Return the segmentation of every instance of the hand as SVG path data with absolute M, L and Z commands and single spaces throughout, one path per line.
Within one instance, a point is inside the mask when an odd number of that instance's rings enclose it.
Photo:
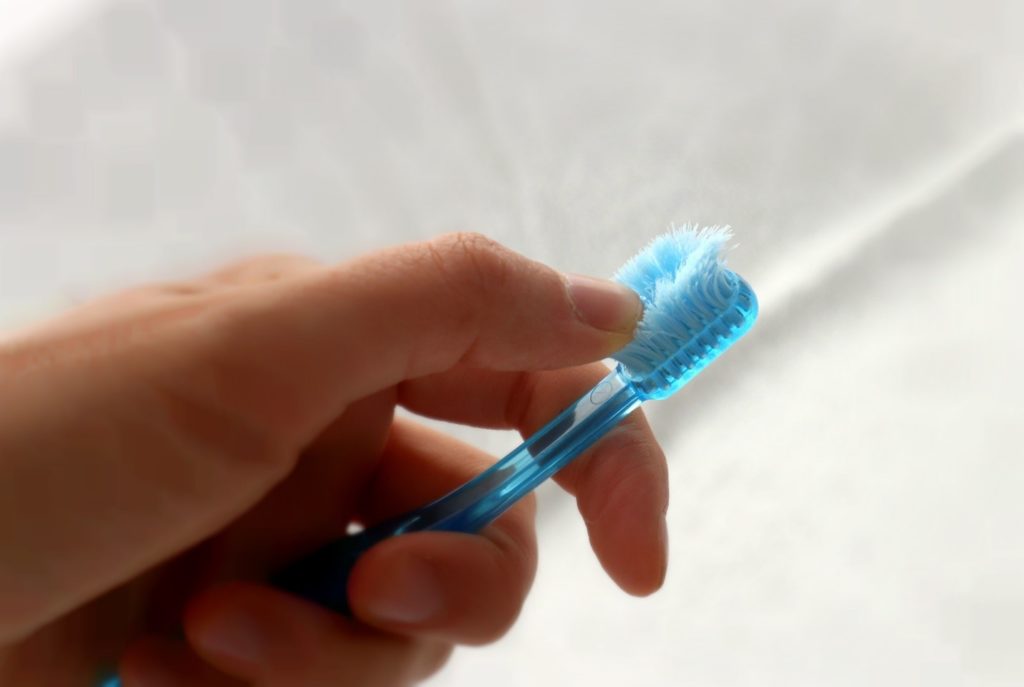
M 351 521 L 369 524 L 432 500 L 483 470 L 494 459 L 443 434 L 392 414 L 397 404 L 425 416 L 487 427 L 514 427 L 529 435 L 607 373 L 598 361 L 627 343 L 641 308 L 634 294 L 610 283 L 563 276 L 476 235 L 455 235 L 380 252 L 336 267 L 284 256 L 253 260 L 193 281 L 142 288 L 92 303 L 0 346 L 0 684 L 83 685 L 102 663 L 119 663 L 124 685 L 403 685 L 425 678 L 443 665 L 454 643 L 478 644 L 495 640 L 515 621 L 536 566 L 532 498 L 525 499 L 478 535 L 426 532 L 397 537 L 368 550 L 353 571 L 349 589 L 356 623 L 262 585 L 270 571 L 344 533 Z M 666 465 L 639 411 L 555 478 L 576 498 L 595 552 L 608 573 L 628 593 L 646 595 L 660 587 L 666 567 Z

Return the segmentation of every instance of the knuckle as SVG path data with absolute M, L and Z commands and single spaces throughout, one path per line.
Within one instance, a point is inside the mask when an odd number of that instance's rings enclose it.
M 432 257 L 445 274 L 462 289 L 470 288 L 483 293 L 488 293 L 505 283 L 513 267 L 514 254 L 496 241 L 482 234 L 474 232 L 458 232 L 441 236 L 430 244 Z
M 79 315 L 83 313 L 94 314 L 101 312 L 112 315 L 118 312 L 118 309 L 130 308 L 130 312 L 137 315 L 157 310 L 181 299 L 205 296 L 210 291 L 207 285 L 198 280 L 183 280 L 152 283 L 126 289 L 85 301 L 72 312 L 71 316 Z
M 482 233 L 470 231 L 459 231 L 441 235 L 436 240 L 439 244 L 447 246 L 456 251 L 469 254 L 478 253 L 485 253 L 490 251 L 503 250 L 503 248 L 498 242 Z
M 154 285 L 137 293 L 141 296 L 149 295 L 166 296 L 192 296 L 204 294 L 209 291 L 209 286 L 197 280 L 185 280 L 187 281 L 170 282 Z
M 604 521 L 609 513 L 615 512 L 626 503 L 659 503 L 667 509 L 667 466 L 659 447 L 645 430 L 630 423 L 623 423 L 608 433 L 589 455 L 585 456 L 581 465 L 577 498 L 578 508 L 588 526 L 594 526 Z
M 321 265 L 318 261 L 307 256 L 289 253 L 269 253 L 250 257 L 230 263 L 215 271 L 207 278 L 215 284 L 233 285 L 273 281 L 298 274 Z
M 449 324 L 453 331 L 468 333 L 460 360 L 472 359 L 478 347 L 480 335 L 495 308 L 495 302 L 505 297 L 507 286 L 516 268 L 517 255 L 484 235 L 472 231 L 442 235 L 424 245 L 428 267 L 442 290 L 444 298 L 455 305 L 447 309 L 451 320 Z
M 624 429 L 616 435 L 609 435 L 612 441 L 601 458 L 603 462 L 600 479 L 602 483 L 614 485 L 615 497 L 604 499 L 597 507 L 598 511 L 593 518 L 599 522 L 602 518 L 604 509 L 616 498 L 634 503 L 659 503 L 666 500 L 666 478 L 661 461 L 657 460 L 657 449 L 642 433 Z M 622 460 L 620 456 L 632 456 L 634 460 Z

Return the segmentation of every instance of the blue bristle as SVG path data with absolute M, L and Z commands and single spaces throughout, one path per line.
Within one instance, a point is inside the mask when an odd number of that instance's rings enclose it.
M 748 285 L 736 274 L 725 268 L 721 255 L 724 244 L 732 237 L 729 229 L 717 227 L 701 228 L 683 226 L 658 237 L 645 249 L 625 264 L 615 275 L 615 279 L 633 288 L 639 295 L 644 305 L 644 314 L 632 342 L 613 356 L 633 379 L 641 380 L 652 396 L 663 396 L 675 391 L 736 340 L 750 327 L 757 315 L 757 301 Z

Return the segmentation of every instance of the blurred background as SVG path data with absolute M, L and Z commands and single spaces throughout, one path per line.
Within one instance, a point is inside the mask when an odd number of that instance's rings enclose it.
M 671 459 L 670 568 L 664 590 L 647 600 L 626 597 L 601 573 L 571 499 L 550 487 L 541 492 L 541 564 L 535 590 L 515 630 L 496 646 L 460 650 L 433 685 L 1019 685 L 1024 683 L 1024 331 L 1019 311 L 1024 289 L 1024 4 L 1014 0 L 842 2 L 605 1 L 79 0 L 0 0 L 0 328 L 12 328 L 119 286 L 198 272 L 223 261 L 262 251 L 296 251 L 331 260 L 445 231 L 474 229 L 562 270 L 606 275 L 670 223 L 730 224 L 737 235 L 729 263 L 759 291 L 764 315 L 750 335 L 681 394 L 648 410 Z M 461 432 L 497 454 L 516 443 L 508 434 Z

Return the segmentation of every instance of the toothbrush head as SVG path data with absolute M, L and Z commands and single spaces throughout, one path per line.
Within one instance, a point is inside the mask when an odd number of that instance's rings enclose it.
M 724 244 L 732 236 L 728 228 L 700 228 L 683 226 L 658 237 L 646 248 L 626 263 L 615 275 L 615 279 L 636 291 L 643 302 L 644 312 L 632 342 L 613 356 L 624 372 L 647 398 L 663 398 L 675 392 L 736 341 L 752 326 L 758 311 L 757 299 L 749 285 L 735 273 L 725 268 L 721 255 Z

